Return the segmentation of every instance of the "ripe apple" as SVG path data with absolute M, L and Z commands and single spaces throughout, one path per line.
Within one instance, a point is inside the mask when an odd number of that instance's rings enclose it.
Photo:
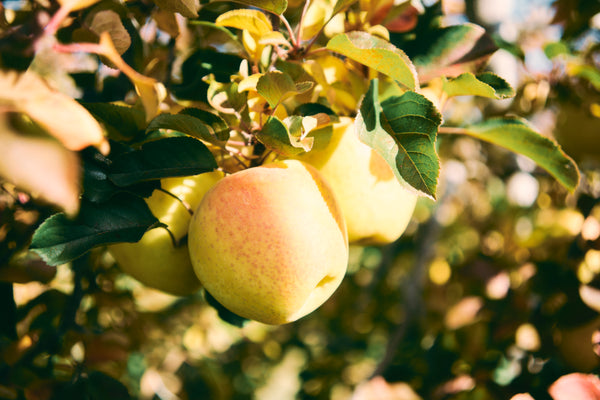
M 331 186 L 341 207 L 348 230 L 349 243 L 357 244 L 387 244 L 399 238 L 405 230 L 412 216 L 418 196 L 401 185 L 384 159 L 369 146 L 360 141 L 354 127 L 353 118 L 341 117 L 339 123 L 334 124 L 333 131 L 329 144 L 323 149 L 314 149 L 299 156 L 298 159 L 310 164 L 318 169 Z
M 313 311 L 331 296 L 344 277 L 348 261 L 348 243 L 345 222 L 329 186 L 316 169 L 297 160 L 287 160 L 248 169 L 229 175 L 220 181 L 208 192 L 195 212 L 189 227 L 188 245 L 194 269 L 204 288 L 223 306 L 242 317 L 270 324 L 281 324 L 291 322 Z
M 163 223 L 167 225 L 169 231 L 163 228 L 157 228 L 147 231 L 138 243 L 122 243 L 109 246 L 109 250 L 123 271 L 147 286 L 175 295 L 188 295 L 200 289 L 200 284 L 193 270 L 190 260 L 186 242 L 175 245 L 173 239 L 178 243 L 187 235 L 188 227 L 191 217 L 190 211 L 197 207 L 205 193 L 219 180 L 223 177 L 223 172 L 215 171 L 194 176 L 162 179 L 161 187 L 178 198 L 179 200 L 162 191 L 155 191 L 147 200 L 147 204 L 154 215 Z

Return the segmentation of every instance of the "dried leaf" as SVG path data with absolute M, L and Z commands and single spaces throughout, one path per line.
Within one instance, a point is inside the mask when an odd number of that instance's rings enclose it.
M 75 153 L 65 148 L 58 142 L 50 138 L 27 136 L 14 131 L 6 122 L 0 120 L 0 169 L 0 175 L 23 190 L 61 208 L 68 216 L 74 216 L 79 210 L 79 192 L 80 176 L 79 159 Z
M 156 5 L 163 10 L 178 13 L 187 18 L 197 18 L 198 16 L 197 10 L 199 6 L 198 2 L 194 0 L 154 0 Z
M 26 114 L 61 142 L 69 150 L 78 151 L 90 146 L 95 146 L 104 154 L 108 153 L 109 146 L 100 125 L 84 107 L 71 98 L 50 88 L 43 79 L 31 72 L 18 75 L 10 72 L 6 73 L 0 72 L 0 104 L 5 105 L 12 109 Z
M 90 6 L 96 3 L 101 0 L 58 0 L 58 3 L 63 7 L 67 7 L 70 11 L 74 11 L 89 7 Z
M 111 10 L 102 10 L 92 15 L 90 23 L 90 30 L 99 36 L 104 32 L 108 33 L 118 53 L 122 55 L 131 46 L 131 38 L 117 13 Z

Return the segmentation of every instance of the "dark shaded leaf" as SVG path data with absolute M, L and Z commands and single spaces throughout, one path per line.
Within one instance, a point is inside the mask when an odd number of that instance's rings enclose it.
M 81 103 L 108 131 L 111 137 L 115 139 L 132 139 L 139 135 L 144 129 L 146 125 L 144 113 L 141 109 L 107 103 Z
M 466 72 L 473 72 L 486 61 L 489 56 L 498 49 L 491 36 L 480 26 L 470 23 L 457 25 L 425 30 L 423 35 L 419 36 L 419 40 L 407 43 L 397 43 L 392 35 L 392 42 L 405 50 L 415 66 L 421 82 L 426 82 L 436 77 L 445 76 L 454 77 Z
M 119 381 L 104 373 L 97 371 L 91 371 L 88 375 L 87 379 L 88 381 L 89 393 L 92 399 L 105 400 L 103 399 L 120 400 L 127 400 L 131 398 L 126 387 Z
M 76 219 L 69 219 L 62 213 L 56 214 L 45 220 L 35 233 L 32 240 L 31 249 L 38 253 L 48 264 L 56 266 L 74 260 L 93 248 L 104 244 L 123 242 L 137 242 L 149 228 L 159 226 L 159 222 L 152 214 L 145 201 L 138 197 L 131 195 L 123 195 L 103 203 L 97 204 L 83 200 L 79 214 Z
M 188 137 L 171 137 L 144 143 L 140 149 L 115 157 L 110 167 L 109 179 L 115 184 L 122 187 L 145 181 L 160 179 L 168 177 L 194 175 L 213 170 L 217 168 L 217 164 L 212 154 L 202 142 L 194 138 Z
M 189 115 L 199 119 L 208 126 L 212 133 L 217 139 L 221 141 L 225 141 L 229 139 L 230 135 L 229 131 L 229 127 L 225 121 L 218 115 L 202 109 L 196 108 L 185 108 L 178 113 L 181 115 Z
M 212 306 L 217 312 L 219 317 L 224 321 L 230 324 L 240 328 L 244 326 L 249 320 L 238 315 L 232 312 L 219 303 L 209 292 L 205 290 L 204 292 L 204 296 L 208 304 Z
M 214 142 L 216 138 L 212 136 L 207 126 L 202 121 L 195 117 L 190 115 L 160 114 L 150 122 L 147 129 L 147 133 L 149 133 L 156 130 L 165 129 L 173 130 L 179 132 L 210 142 Z

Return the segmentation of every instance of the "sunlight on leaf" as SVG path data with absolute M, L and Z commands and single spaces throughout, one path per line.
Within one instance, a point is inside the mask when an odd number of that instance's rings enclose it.
M 275 14 L 280 15 L 287 9 L 288 4 L 287 0 L 233 0 L 234 2 L 246 5 L 251 7 L 255 7 Z M 215 0 L 218 1 L 224 1 L 222 0 Z
M 58 0 L 58 2 L 61 6 L 66 7 L 71 11 L 76 11 L 81 9 L 86 8 L 100 1 L 101 0 Z
M 369 89 L 362 102 L 359 115 L 356 120 L 356 124 L 360 139 L 379 153 L 391 167 L 397 179 L 411 189 L 435 200 L 439 169 L 439 160 L 435 146 L 437 130 L 441 122 L 441 116 L 433 104 L 423 96 L 414 92 L 407 92 L 401 96 L 393 96 L 380 103 L 377 97 L 378 85 L 377 80 L 373 80 Z
M 264 125 L 260 132 L 255 135 L 257 139 L 266 146 L 278 154 L 288 157 L 300 154 L 311 149 L 314 138 L 301 138 L 301 128 L 302 120 L 294 127 L 296 134 L 292 134 L 284 122 L 275 117 L 270 117 Z
M 327 48 L 352 59 L 390 77 L 411 90 L 418 89 L 418 80 L 416 70 L 411 61 L 404 52 L 385 40 L 371 35 L 365 32 L 360 32 L 357 31 L 344 34 L 340 34 L 331 39 L 327 44 Z
M 18 75 L 14 73 L 0 73 L 0 103 L 12 110 L 25 113 L 57 139 L 70 150 L 77 151 L 89 146 L 95 146 L 106 154 L 109 149 L 109 145 L 104 136 L 103 130 L 99 124 L 84 107 L 71 98 L 50 88 L 45 81 L 35 74 L 30 72 Z
M 272 71 L 265 74 L 258 79 L 256 87 L 258 93 L 266 99 L 270 107 L 274 108 L 286 98 L 291 95 L 305 92 L 312 88 L 312 82 L 301 82 L 296 84 L 289 75 L 278 71 Z
M 260 38 L 262 36 L 273 31 L 272 24 L 264 13 L 258 10 L 237 9 L 226 12 L 220 15 L 217 18 L 215 22 L 216 26 L 236 28 L 242 30 L 246 30 L 253 35 Z
M 504 147 L 512 151 L 529 157 L 553 176 L 566 188 L 572 192 L 579 184 L 580 175 L 576 163 L 567 155 L 563 151 L 556 142 L 539 134 L 525 120 L 515 117 L 493 118 L 478 124 L 466 127 L 465 133 L 476 138 Z
M 48 137 L 47 138 L 21 134 L 13 130 L 6 121 L 0 120 L 0 172 L 0 176 L 14 184 L 21 189 L 33 195 L 59 207 L 69 216 L 74 216 L 79 208 L 80 180 L 80 170 L 79 159 L 75 153 L 65 148 L 58 142 Z
M 478 75 L 469 72 L 465 72 L 457 77 L 446 80 L 443 85 L 443 89 L 448 96 L 458 96 L 471 95 L 497 99 L 504 99 L 514 97 L 515 93 L 514 89 L 503 79 L 497 75 L 488 72 Z

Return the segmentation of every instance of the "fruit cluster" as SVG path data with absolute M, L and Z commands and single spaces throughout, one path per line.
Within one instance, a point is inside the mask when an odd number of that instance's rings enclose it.
M 386 162 L 370 147 L 360 141 L 351 118 L 342 116 L 333 126 L 333 131 L 328 145 L 287 159 L 271 159 L 262 165 L 245 169 L 225 176 L 222 172 L 216 171 L 191 177 L 166 179 L 162 183 L 163 191 L 156 191 L 147 201 L 152 211 L 168 228 L 149 230 L 138 243 L 124 243 L 111 246 L 110 251 L 124 271 L 149 286 L 178 295 L 191 294 L 201 286 L 226 308 L 242 317 L 270 324 L 289 323 L 310 313 L 326 301 L 338 287 L 346 272 L 349 244 L 385 244 L 396 240 L 404 231 L 411 218 L 418 196 L 401 185 Z

